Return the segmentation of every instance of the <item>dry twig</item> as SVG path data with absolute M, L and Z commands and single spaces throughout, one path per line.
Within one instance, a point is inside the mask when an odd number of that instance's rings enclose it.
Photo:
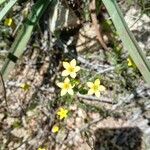
M 96 34 L 97 35 L 97 39 L 102 47 L 106 50 L 110 50 L 109 49 L 105 43 L 103 39 L 102 32 L 102 30 L 100 24 L 99 25 L 97 21 L 96 8 L 96 1 L 94 0 L 92 0 L 90 5 L 91 15 L 92 22 L 95 28 Z
M 7 103 L 6 90 L 4 81 L 2 76 L 0 72 L 0 81 L 2 89 L 3 97 L 5 101 L 6 105 L 7 106 L 8 106 Z
M 102 98 L 102 99 L 93 96 L 83 95 L 78 93 L 78 92 L 77 97 L 82 98 L 82 99 L 85 99 L 90 101 L 97 101 L 97 102 L 101 102 L 101 103 L 113 104 L 112 100 L 111 99 L 109 99 L 108 98 L 106 99 L 106 98 Z M 102 100 L 103 99 L 103 100 Z

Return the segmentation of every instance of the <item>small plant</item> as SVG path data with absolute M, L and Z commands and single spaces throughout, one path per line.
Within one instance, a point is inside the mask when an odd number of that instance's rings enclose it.
M 82 83 L 78 82 L 81 80 L 77 80 L 75 79 L 77 76 L 77 71 L 78 73 L 81 69 L 80 67 L 76 65 L 76 60 L 74 59 L 69 62 L 63 62 L 63 67 L 66 69 L 62 71 L 62 77 L 66 77 L 63 82 L 59 82 L 55 84 L 61 89 L 60 94 L 61 97 L 64 98 L 64 101 L 69 101 L 71 99 L 73 100 L 75 96 L 79 93 L 84 90 L 84 95 L 91 95 L 95 94 L 95 95 L 98 99 L 100 96 L 100 92 L 102 92 L 106 90 L 106 89 L 107 88 L 100 84 L 100 79 L 96 78 L 93 82 Z M 58 118 L 61 120 L 66 119 L 68 116 L 69 110 L 65 108 L 61 107 L 57 112 Z M 51 132 L 56 133 L 59 131 L 59 127 L 54 125 Z M 69 95 L 72 97 L 67 97 L 67 95 Z M 86 89 L 88 90 L 85 90 Z M 82 93 L 83 95 L 83 92 Z
M 77 94 L 84 90 L 84 95 L 91 95 L 95 94 L 95 95 L 98 99 L 100 96 L 100 92 L 102 92 L 106 90 L 106 89 L 107 88 L 100 84 L 100 79 L 96 78 L 93 82 L 81 83 L 80 84 L 80 80 L 74 79 L 78 76 L 77 71 L 78 73 L 81 69 L 80 67 L 75 64 L 77 63 L 75 59 L 74 59 L 69 62 L 63 62 L 63 67 L 66 69 L 62 71 L 62 78 L 65 77 L 64 81 L 56 83 L 57 86 L 61 89 L 60 94 L 60 95 L 66 104 L 66 101 L 73 101 Z M 58 119 L 60 120 L 67 119 L 69 111 L 69 110 L 63 107 L 61 107 L 57 112 Z M 52 128 L 52 132 L 55 133 L 59 132 L 60 126 L 59 127 L 54 125 Z
M 59 82 L 55 84 L 60 88 L 61 88 L 61 96 L 63 96 L 67 94 L 67 93 L 71 95 L 73 95 L 79 92 L 81 88 L 82 89 L 86 88 L 81 86 L 85 84 L 80 83 L 82 84 L 80 86 L 79 82 L 76 87 L 76 84 L 74 84 L 78 81 L 75 80 L 76 75 L 77 77 L 77 73 L 80 69 L 80 67 L 78 66 L 76 66 L 76 61 L 74 58 L 70 63 L 68 62 L 63 62 L 63 67 L 66 69 L 62 72 L 62 76 L 69 76 L 73 78 L 74 79 L 65 78 L 63 82 Z M 95 94 L 98 98 L 100 97 L 100 93 L 101 91 L 105 91 L 106 88 L 102 85 L 100 85 L 100 81 L 101 80 L 97 79 L 96 78 L 94 82 L 87 82 L 86 84 L 89 89 L 87 94 L 90 95 L 91 95 Z M 76 91 L 74 92 L 73 88 L 76 88 Z M 74 83 L 73 85 L 71 84 Z

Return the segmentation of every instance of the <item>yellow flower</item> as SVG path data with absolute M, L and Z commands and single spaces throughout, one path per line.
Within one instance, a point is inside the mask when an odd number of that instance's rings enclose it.
M 6 26 L 10 26 L 9 27 L 12 25 L 13 21 L 13 19 L 11 18 L 6 18 L 4 22 L 5 27 Z
M 127 64 L 129 67 L 133 67 L 136 68 L 136 66 L 132 59 L 129 57 L 127 60 Z
M 38 150 L 47 150 L 44 148 L 38 148 Z
M 58 115 L 60 120 L 67 118 L 68 114 L 68 110 L 63 108 L 60 108 L 58 112 L 57 111 L 57 115 Z
M 100 85 L 100 80 L 98 79 L 96 79 L 93 84 L 93 82 L 87 82 L 87 86 L 90 88 L 88 92 L 88 96 L 89 95 L 95 94 L 97 96 L 95 97 L 100 97 L 100 93 L 101 91 L 105 91 L 106 88 L 102 85 Z
M 22 83 L 20 86 L 24 91 L 28 91 L 29 90 L 31 86 L 27 83 Z
M 73 78 L 77 77 L 76 76 L 76 71 L 77 73 L 80 69 L 80 67 L 78 66 L 76 66 L 76 61 L 74 58 L 70 63 L 66 62 L 63 62 L 63 67 L 66 69 L 62 72 L 62 76 L 68 76 L 69 75 Z
M 128 66 L 131 67 L 133 65 L 131 59 L 129 58 L 128 57 L 127 62 Z
M 72 87 L 73 89 L 73 87 L 70 82 L 69 78 L 65 78 L 64 82 L 61 82 L 57 83 L 57 86 L 61 88 L 61 96 L 66 95 L 64 94 L 69 93 L 71 95 L 75 94 L 74 93 Z
M 54 125 L 52 129 L 52 130 L 53 133 L 57 133 L 59 131 L 59 127 L 55 125 Z

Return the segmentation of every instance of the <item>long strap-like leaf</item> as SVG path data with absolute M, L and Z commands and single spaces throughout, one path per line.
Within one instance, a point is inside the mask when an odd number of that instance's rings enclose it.
M 121 11 L 116 1 L 117 0 L 102 0 L 109 13 L 119 35 L 124 47 L 125 48 L 127 49 L 134 62 L 143 76 L 144 78 L 150 86 L 150 65 L 148 61 L 147 61 L 145 56 L 139 46 L 133 35 L 129 29 L 125 21 Z
M 0 0 L 0 5 L 4 3 L 6 0 Z
M 17 1 L 18 0 L 10 0 L 4 7 L 0 12 L 0 22 L 3 18 L 15 4 Z
M 6 80 L 8 77 L 9 72 L 13 69 L 17 60 L 23 53 L 26 48 L 28 41 L 29 41 L 32 34 L 33 29 L 39 19 L 42 15 L 44 11 L 47 7 L 51 1 L 52 0 L 38 0 L 36 4 L 34 5 L 31 13 L 26 21 L 22 26 L 22 27 L 19 32 L 19 33 L 16 38 L 10 49 L 10 51 L 6 60 L 2 68 L 1 72 L 4 80 Z

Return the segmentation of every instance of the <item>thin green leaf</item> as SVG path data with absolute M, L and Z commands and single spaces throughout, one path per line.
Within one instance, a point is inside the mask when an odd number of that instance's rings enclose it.
M 21 29 L 20 29 L 19 33 L 16 38 L 10 49 L 10 51 L 8 55 L 8 57 L 5 62 L 2 68 L 1 72 L 4 79 L 5 81 L 8 77 L 8 75 L 12 69 L 13 69 L 15 65 L 15 61 L 17 61 L 17 58 L 21 58 L 20 57 L 23 53 L 32 34 L 33 29 L 37 23 L 39 19 L 42 15 L 44 11 L 47 7 L 51 1 L 52 0 L 39 0 L 33 7 L 31 13 L 24 24 L 23 24 Z
M 116 1 L 117 0 L 102 0 L 109 13 L 119 35 L 122 41 L 123 45 L 128 51 L 134 62 L 143 76 L 144 78 L 150 86 L 150 65 L 148 61 L 147 61 L 145 56 L 139 46 L 131 31 L 129 29 L 125 21 L 121 11 Z
M 0 5 L 4 3 L 6 0 L 0 0 Z
M 10 0 L 4 7 L 0 12 L 0 22 L 4 17 L 15 4 L 17 1 L 18 0 Z

